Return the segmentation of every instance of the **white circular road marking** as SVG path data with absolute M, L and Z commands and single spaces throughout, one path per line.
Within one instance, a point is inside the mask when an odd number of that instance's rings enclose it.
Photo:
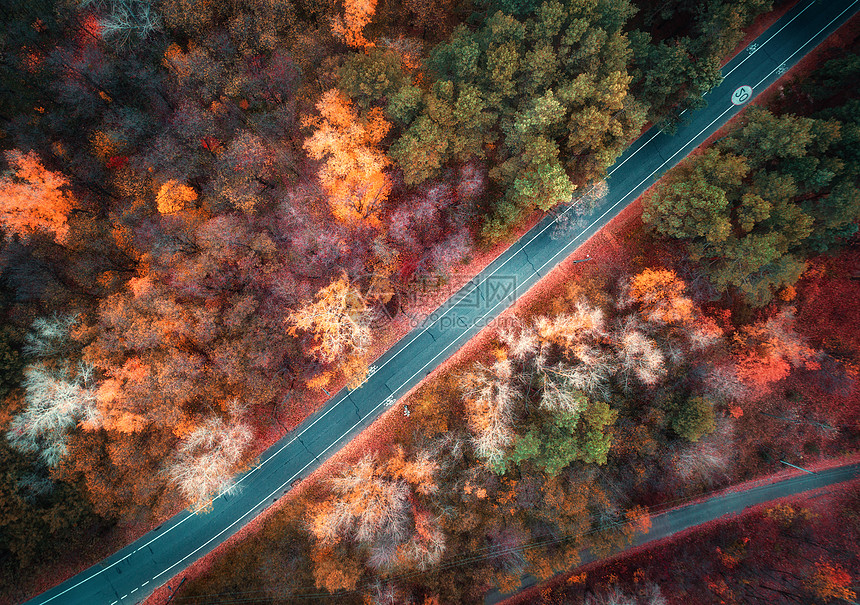
M 742 105 L 748 101 L 752 96 L 753 88 L 748 85 L 743 85 L 735 90 L 732 94 L 731 98 L 731 102 L 735 105 Z

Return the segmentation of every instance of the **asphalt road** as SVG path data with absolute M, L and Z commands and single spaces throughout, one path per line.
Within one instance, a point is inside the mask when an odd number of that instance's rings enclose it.
M 582 226 L 561 238 L 553 236 L 558 215 L 547 217 L 502 254 L 479 276 L 456 293 L 424 323 L 411 331 L 373 365 L 368 380 L 358 390 L 338 392 L 324 409 L 308 418 L 299 428 L 284 437 L 262 455 L 258 465 L 238 478 L 241 493 L 216 498 L 207 515 L 183 511 L 119 552 L 28 602 L 43 604 L 118 605 L 138 602 L 232 535 L 375 420 L 386 409 L 510 305 L 517 298 L 632 202 L 637 196 L 742 108 L 748 102 L 860 9 L 860 0 L 804 0 L 723 68 L 724 82 L 707 95 L 708 107 L 686 115 L 690 122 L 671 137 L 653 128 L 640 137 L 610 169 L 609 192 L 598 208 L 585 218 Z M 752 86 L 752 93 L 739 106 L 730 102 L 734 91 L 744 85 Z
M 641 545 L 668 537 L 693 527 L 711 522 L 723 516 L 742 512 L 746 508 L 789 496 L 855 479 L 860 475 L 860 464 L 851 464 L 817 472 L 813 474 L 804 474 L 773 483 L 754 486 L 742 491 L 732 492 L 717 496 L 686 506 L 673 509 L 651 517 L 652 525 L 649 533 L 637 535 L 628 548 L 634 548 Z M 494 589 L 485 596 L 485 605 L 494 605 L 516 593 L 511 593 L 503 595 Z M 520 591 L 535 585 L 539 582 L 533 575 L 524 576 Z M 587 551 L 583 551 L 580 566 L 597 560 Z

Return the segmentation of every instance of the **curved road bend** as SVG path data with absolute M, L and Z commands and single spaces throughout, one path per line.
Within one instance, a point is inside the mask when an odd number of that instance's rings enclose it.
M 519 239 L 469 284 L 460 289 L 423 324 L 414 329 L 376 361 L 365 384 L 354 391 L 339 391 L 328 404 L 262 454 L 257 466 L 237 477 L 241 493 L 216 498 L 209 514 L 196 515 L 186 509 L 120 551 L 29 602 L 35 604 L 123 605 L 142 601 L 151 592 L 227 539 L 376 419 L 385 410 L 540 279 L 601 228 L 700 143 L 743 108 L 730 102 L 734 91 L 744 85 L 753 87 L 747 103 L 860 9 L 860 0 L 803 0 L 723 68 L 724 82 L 707 95 L 708 107 L 686 114 L 690 122 L 670 137 L 654 128 L 644 133 L 610 169 L 609 194 L 579 228 L 561 239 L 550 237 L 557 217 L 549 216 Z
M 725 493 L 699 502 L 667 511 L 651 517 L 652 525 L 649 533 L 636 535 L 632 544 L 625 550 L 665 538 L 693 527 L 711 522 L 723 516 L 742 512 L 746 508 L 766 503 L 773 500 L 860 478 L 860 464 L 856 463 L 820 471 L 813 474 L 804 474 L 773 483 L 751 487 L 742 491 Z M 484 601 L 485 605 L 494 605 L 517 593 L 501 594 L 497 589 L 487 593 Z M 522 585 L 518 592 L 538 584 L 537 578 L 528 574 L 523 579 Z M 580 566 L 597 560 L 586 550 L 582 552 Z

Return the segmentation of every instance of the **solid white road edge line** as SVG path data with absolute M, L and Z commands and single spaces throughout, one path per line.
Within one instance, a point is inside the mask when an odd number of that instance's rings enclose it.
M 598 221 L 620 203 L 644 182 L 651 178 L 655 172 L 659 171 L 663 166 L 673 158 L 711 125 L 733 107 L 731 105 L 727 110 L 720 114 L 711 124 L 698 134 L 687 141 L 680 149 L 661 165 L 658 169 L 654 171 L 638 185 L 632 189 L 622 198 L 584 230 L 541 267 L 542 269 L 557 256 L 565 250 L 576 241 Z M 286 447 L 291 444 L 318 421 L 324 417 L 346 399 L 349 394 L 347 394 L 330 407 L 321 415 L 305 428 L 272 454 L 263 462 L 253 468 L 237 480 L 237 486 L 246 477 L 250 475 L 264 464 L 273 458 Z M 97 576 L 130 557 L 134 553 L 130 553 L 108 566 L 85 578 L 73 586 L 43 601 L 43 603 L 47 603 L 51 601 Z M 860 0 L 855 0 L 849 7 L 843 10 L 838 16 L 833 19 L 824 27 L 811 37 L 793 53 L 789 57 L 786 61 L 790 60 L 794 56 L 811 41 L 830 26 L 844 14 L 860 1 Z M 177 565 L 203 548 L 236 524 L 240 520 L 245 518 L 247 513 L 222 531 L 197 549 L 164 571 L 152 578 L 153 581 Z M 315 458 L 274 491 L 257 505 L 249 510 L 255 510 L 284 487 L 297 477 L 309 466 L 317 459 Z M 158 535 L 141 547 L 149 545 L 182 524 L 182 523 L 195 514 L 186 508 L 185 510 L 188 514 L 177 523 Z M 549 223 L 545 227 L 535 234 L 522 246 L 523 248 L 556 222 L 575 206 L 571 205 Z M 627 158 L 617 166 L 616 166 L 606 174 L 609 176 L 640 151 L 654 138 L 662 132 L 658 129 L 652 137 L 636 150 Z M 320 456 L 327 452 L 334 444 L 348 434 L 357 426 L 376 411 L 383 404 L 381 403 L 375 407 L 359 422 L 341 436 L 320 454 Z M 447 350 L 451 346 L 450 344 L 438 354 L 429 362 L 413 375 L 399 387 L 395 391 L 395 393 L 413 378 L 427 367 L 426 366 Z M 766 40 L 763 45 L 771 40 L 803 12 L 814 4 L 814 0 L 797 15 Z M 442 316 L 418 333 L 407 343 L 403 347 L 403 349 L 429 329 L 430 329 Z M 493 275 L 506 264 L 509 258 L 492 272 L 485 276 L 484 281 Z M 750 55 L 726 74 L 724 78 L 731 74 L 738 67 L 745 62 Z M 500 301 L 488 312 L 484 314 L 481 319 L 483 319 L 504 301 Z M 759 82 L 757 86 L 767 79 L 779 68 L 777 67 L 767 76 Z M 467 296 L 474 292 L 481 284 L 477 284 L 469 292 Z M 493 262 L 506 252 L 502 251 L 492 262 Z M 391 358 L 382 364 L 381 368 L 395 357 Z M 212 499 L 220 498 L 220 494 Z M 123 599 L 129 595 L 124 595 Z M 515 254 L 510 257 L 513 258 Z

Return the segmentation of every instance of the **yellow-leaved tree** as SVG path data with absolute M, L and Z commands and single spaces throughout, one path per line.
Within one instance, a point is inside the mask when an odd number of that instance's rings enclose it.
M 287 318 L 290 334 L 297 335 L 299 330 L 311 333 L 315 340 L 309 352 L 321 361 L 328 363 L 339 362 L 341 369 L 355 380 L 359 380 L 366 374 L 367 366 L 365 358 L 371 339 L 370 324 L 371 314 L 362 295 L 344 276 L 319 291 L 314 302 L 310 302 L 292 311 Z
M 159 213 L 164 214 L 172 214 L 195 206 L 198 197 L 197 193 L 194 189 L 175 180 L 172 179 L 165 182 L 160 188 L 156 197 L 156 202 Z
M 643 316 L 646 320 L 661 324 L 674 323 L 685 323 L 693 320 L 694 305 L 692 300 L 685 296 L 686 290 L 686 283 L 678 277 L 674 271 L 663 269 L 645 269 L 630 280 L 628 292 L 630 298 L 641 306 Z

